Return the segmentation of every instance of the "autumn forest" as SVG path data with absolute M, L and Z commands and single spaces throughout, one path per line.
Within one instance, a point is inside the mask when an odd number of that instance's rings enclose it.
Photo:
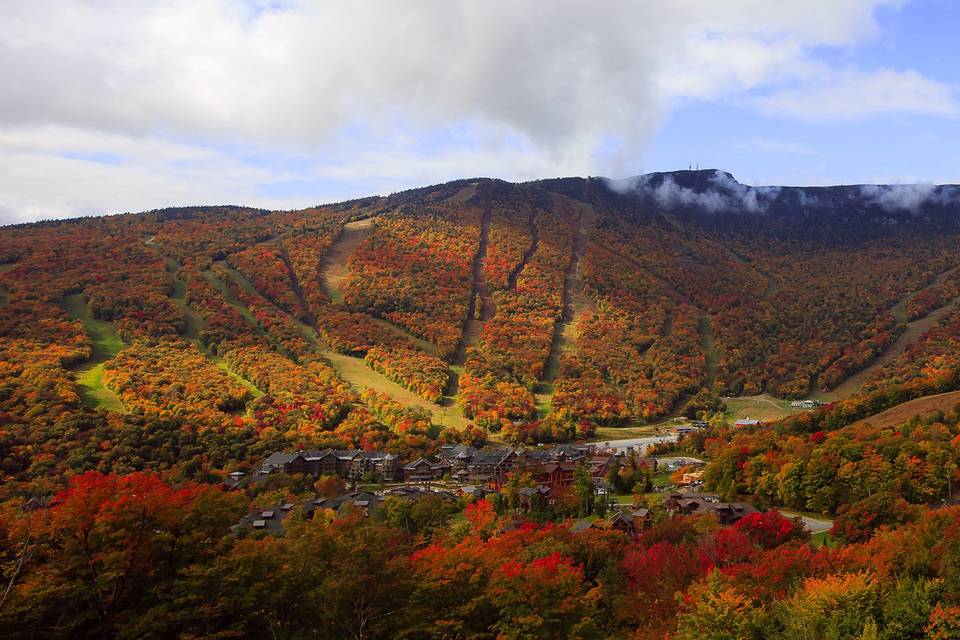
M 656 174 L 629 188 L 596 177 L 516 183 L 480 178 L 300 210 L 274 211 L 231 206 L 180 208 L 0 228 L 0 635 L 12 638 L 960 638 L 960 507 L 950 505 L 960 484 L 960 201 L 931 200 L 914 210 L 891 210 L 852 187 L 784 188 L 757 209 L 713 210 L 695 198 L 663 200 L 663 183 L 696 195 L 740 193 L 717 171 Z M 283 536 L 230 536 L 230 526 L 251 509 L 316 492 L 311 480 L 300 477 L 227 492 L 222 484 L 232 473 L 251 474 L 272 452 L 331 449 L 389 453 L 403 464 L 436 459 L 443 445 L 534 447 L 545 444 L 599 442 L 671 425 L 683 417 L 703 422 L 700 432 L 659 446 L 657 453 L 702 458 L 704 486 L 729 502 L 748 501 L 760 511 L 728 528 L 697 515 L 670 516 L 632 477 L 619 493 L 656 515 L 651 527 L 633 538 L 607 527 L 571 534 L 571 517 L 593 515 L 590 500 L 522 516 L 518 495 L 498 486 L 497 501 L 460 496 L 455 509 L 401 515 L 396 504 L 381 518 L 323 513 L 294 518 Z M 815 399 L 819 408 L 745 426 L 732 424 L 726 405 L 757 396 L 773 402 Z M 778 510 L 819 515 L 833 524 L 827 545 Z M 879 417 L 930 397 L 946 401 L 893 419 Z M 518 475 L 513 489 L 536 484 Z

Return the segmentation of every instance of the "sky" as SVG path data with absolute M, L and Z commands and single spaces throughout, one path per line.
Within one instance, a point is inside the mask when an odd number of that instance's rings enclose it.
M 518 180 L 575 175 L 625 176 L 697 166 L 724 169 L 747 184 L 960 183 L 960 75 L 954 31 L 960 20 L 960 3 L 949 0 L 648 0 L 637 2 L 550 0 L 353 0 L 349 2 L 238 0 L 3 0 L 0 11 L 0 224 L 187 205 L 224 204 L 296 208 L 480 175 Z

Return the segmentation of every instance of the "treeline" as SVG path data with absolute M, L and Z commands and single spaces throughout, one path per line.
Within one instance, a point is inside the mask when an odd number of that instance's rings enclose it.
M 608 527 L 572 534 L 568 524 L 540 524 L 499 516 L 489 501 L 471 503 L 456 523 L 448 502 L 428 499 L 418 504 L 390 497 L 375 517 L 318 510 L 308 518 L 296 512 L 285 520 L 285 536 L 227 535 L 228 527 L 250 508 L 243 496 L 192 483 L 172 484 L 156 474 L 109 475 L 90 473 L 76 477 L 42 509 L 24 510 L 21 501 L 7 501 L 0 509 L 0 557 L 9 589 L 0 597 L 0 623 L 8 638 L 181 637 L 210 638 L 257 635 L 296 638 L 581 638 L 693 638 L 793 639 L 802 637 L 919 639 L 953 637 L 960 626 L 960 508 L 923 513 L 913 524 L 879 532 L 869 541 L 838 548 L 812 545 L 799 524 L 772 512 L 745 517 L 733 527 L 721 528 L 712 518 L 679 516 L 656 523 L 634 539 Z M 259 496 L 254 504 L 261 510 L 290 496 L 282 491 Z
M 478 341 L 468 352 L 460 387 L 460 404 L 465 414 L 482 426 L 498 430 L 517 421 L 527 421 L 535 416 L 534 388 L 544 376 L 544 369 L 553 343 L 556 324 L 561 320 L 563 311 L 564 272 L 571 259 L 572 243 L 571 221 L 549 201 L 533 200 L 537 194 L 516 193 L 507 203 L 527 202 L 527 212 L 518 211 L 496 199 L 492 205 L 491 240 L 495 265 L 506 255 L 517 261 L 504 277 L 503 268 L 493 270 L 494 279 L 488 282 L 496 309 L 495 315 L 486 321 Z M 512 238 L 518 235 L 527 241 L 526 251 L 519 253 L 521 245 L 515 241 L 497 249 L 497 239 Z
M 704 449 L 711 459 L 703 478 L 709 486 L 724 494 L 748 494 L 761 503 L 837 515 L 837 531 L 847 539 L 858 540 L 869 535 L 877 526 L 915 518 L 919 512 L 915 507 L 950 499 L 954 484 L 960 480 L 960 410 L 959 406 L 949 413 L 911 419 L 897 427 L 879 428 L 866 423 L 851 425 L 830 432 L 794 430 L 790 422 L 779 428 L 765 428 L 742 433 L 720 434 L 719 438 L 705 440 Z

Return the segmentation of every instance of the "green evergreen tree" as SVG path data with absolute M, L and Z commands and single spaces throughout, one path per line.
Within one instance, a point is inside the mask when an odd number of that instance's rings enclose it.
M 574 493 L 578 496 L 580 503 L 581 516 L 590 515 L 593 504 L 594 488 L 593 481 L 590 475 L 588 466 L 583 460 L 577 464 L 574 477 Z

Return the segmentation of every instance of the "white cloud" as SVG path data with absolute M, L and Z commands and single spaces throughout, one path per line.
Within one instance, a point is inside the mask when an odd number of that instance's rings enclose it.
M 0 191 L 7 212 L 1 222 L 17 222 L 36 219 L 144 210 L 171 205 L 203 204 L 260 203 L 254 186 L 277 178 L 271 172 L 244 164 L 228 155 L 200 147 L 180 144 L 157 138 L 139 138 L 57 127 L 0 131 Z
M 608 180 L 608 184 L 615 190 L 624 193 L 636 190 L 647 193 L 660 207 L 669 209 L 675 207 L 694 207 L 709 213 L 740 211 L 757 214 L 766 213 L 770 202 L 776 199 L 782 188 L 775 186 L 752 186 L 741 183 L 724 171 L 715 171 L 709 176 L 710 188 L 697 190 L 677 184 L 669 174 L 658 179 L 648 175 L 616 180 Z
M 861 194 L 868 202 L 879 206 L 889 211 L 916 211 L 923 205 L 927 203 L 942 205 L 956 201 L 956 188 L 949 186 L 939 187 L 926 183 L 916 184 L 880 185 L 864 185 L 860 187 Z
M 742 149 L 753 150 L 777 154 L 785 154 L 799 156 L 814 156 L 819 155 L 817 151 L 811 147 L 804 144 L 772 138 L 758 137 L 754 137 L 745 141 L 736 143 L 735 146 Z
M 956 90 L 948 84 L 930 80 L 913 71 L 899 71 L 888 69 L 882 69 L 870 72 L 857 71 L 825 72 L 813 84 L 794 89 L 787 89 L 756 99 L 753 104 L 765 114 L 810 120 L 849 120 L 891 113 L 908 113 L 941 116 L 957 116 L 960 112 Z
M 888 0 L 808 0 L 804 2 L 664 0 L 584 3 L 577 0 L 439 0 L 326 2 L 191 0 L 151 3 L 123 0 L 9 0 L 0 5 L 0 97 L 0 206 L 21 218 L 147 208 L 190 201 L 292 206 L 294 198 L 273 196 L 285 182 L 316 183 L 318 192 L 303 204 L 481 173 L 509 178 L 637 170 L 649 140 L 677 100 L 725 100 L 789 80 L 808 81 L 820 71 L 811 51 L 821 46 L 849 46 L 877 35 L 873 11 Z M 766 108 L 788 110 L 803 98 L 786 93 L 770 95 Z M 907 74 L 918 87 L 925 79 Z

